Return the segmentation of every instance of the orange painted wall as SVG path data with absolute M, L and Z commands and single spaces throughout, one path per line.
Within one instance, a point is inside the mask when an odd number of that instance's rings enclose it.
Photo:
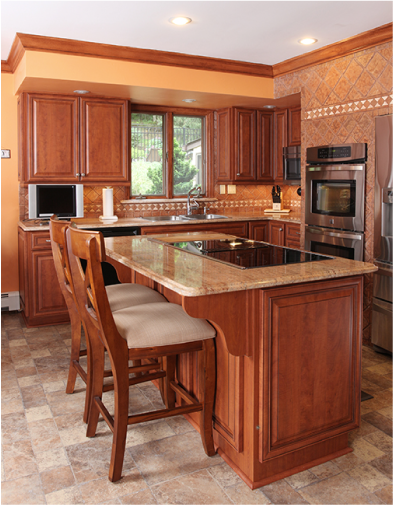
M 1 293 L 19 291 L 18 282 L 18 230 L 17 225 L 19 217 L 18 168 L 17 145 L 17 98 L 13 93 L 14 81 L 13 75 L 1 73 L 1 149 L 11 149 L 11 159 L 1 159 Z

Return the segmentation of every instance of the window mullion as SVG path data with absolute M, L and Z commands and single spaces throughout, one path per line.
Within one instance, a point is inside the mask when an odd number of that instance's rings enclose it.
M 165 115 L 166 119 L 165 123 L 166 125 L 165 131 L 166 145 L 166 171 L 165 175 L 166 187 L 166 194 L 167 198 L 173 198 L 173 115 L 170 111 Z

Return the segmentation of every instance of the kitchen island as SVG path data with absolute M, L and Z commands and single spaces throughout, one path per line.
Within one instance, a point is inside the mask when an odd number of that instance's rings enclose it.
M 375 267 L 371 264 L 336 258 L 313 262 L 246 269 L 242 269 L 172 247 L 169 242 L 228 238 L 228 234 L 196 233 L 158 235 L 152 239 L 141 237 L 118 237 L 105 239 L 108 257 L 116 266 L 123 281 L 138 282 L 157 289 L 171 302 L 180 304 L 190 316 L 205 318 L 216 328 L 217 382 L 214 418 L 214 439 L 219 453 L 252 489 L 256 488 L 343 455 L 352 450 L 348 446 L 348 432 L 358 427 L 360 419 L 360 389 L 363 275 L 374 271 Z M 194 396 L 198 397 L 197 355 L 188 355 L 178 359 L 177 378 Z M 189 415 L 188 419 L 198 429 L 198 415 Z

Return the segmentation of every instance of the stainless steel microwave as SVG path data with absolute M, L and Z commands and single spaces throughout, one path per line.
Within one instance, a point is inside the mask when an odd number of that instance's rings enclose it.
M 300 184 L 301 176 L 301 146 L 294 146 L 290 147 L 283 147 L 283 160 L 284 176 L 284 180 L 290 182 L 296 182 Z

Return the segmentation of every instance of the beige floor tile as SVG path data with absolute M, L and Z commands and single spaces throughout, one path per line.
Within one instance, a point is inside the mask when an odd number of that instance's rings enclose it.
M 42 472 L 51 469 L 68 465 L 68 461 L 64 447 L 61 447 L 56 449 L 52 449 L 36 454 L 36 460 L 38 467 L 39 472 Z
M 333 460 L 332 460 L 336 466 L 338 466 L 339 469 L 343 471 L 348 471 L 357 466 L 362 465 L 364 464 L 364 460 L 355 455 L 353 452 L 352 452 Z
M 368 442 L 362 438 L 353 440 L 350 445 L 353 449 L 353 453 L 364 461 L 367 462 L 384 455 L 384 453 L 373 445 Z
M 387 454 L 392 454 L 392 437 L 383 432 L 379 430 L 377 430 L 372 433 L 364 437 L 365 440 L 373 445 L 382 451 Z
M 18 412 L 16 413 L 2 415 L 1 421 L 2 437 L 4 443 L 10 443 L 21 440 L 30 440 L 30 434 L 26 418 L 24 412 Z
M 81 426 L 74 428 L 61 430 L 59 433 L 60 438 L 63 445 L 65 447 L 71 446 L 77 444 L 82 444 L 87 442 L 90 440 L 86 436 L 86 426 Z
M 21 398 L 17 398 L 7 401 L 2 401 L 1 406 L 1 414 L 3 415 L 17 413 L 23 413 L 24 411 L 24 407 Z
M 23 388 L 40 384 L 41 382 L 40 377 L 37 375 L 32 375 L 34 376 L 23 377 L 18 379 L 18 383 L 20 388 Z
M 331 477 L 335 475 L 336 475 L 342 471 L 335 463 L 336 462 L 329 461 L 327 462 L 317 466 L 310 469 L 310 472 L 314 474 L 320 480 Z
M 120 497 L 119 499 L 122 504 L 133 505 L 153 505 L 157 504 L 157 501 L 149 489 L 143 489 L 143 490 L 130 494 Z
M 130 453 L 141 471 L 147 483 L 151 485 L 171 479 L 215 465 L 223 462 L 220 456 L 209 457 L 205 454 L 199 434 L 195 432 L 191 432 L 186 434 L 168 438 L 129 448 Z
M 375 468 L 390 479 L 392 479 L 392 453 L 383 456 L 379 458 L 372 460 L 369 464 Z
M 70 487 L 53 492 L 45 495 L 46 501 L 48 505 L 75 505 L 84 504 L 85 502 L 83 499 L 79 489 L 76 485 L 75 487 Z
M 286 478 L 285 477 L 285 481 L 291 485 L 291 487 L 297 490 L 310 484 L 314 482 L 318 481 L 318 478 L 312 473 L 308 470 L 305 470 L 305 471 L 297 473 Z
M 27 343 L 25 339 L 26 338 L 21 337 L 21 338 L 15 340 L 11 340 L 9 341 L 9 345 L 10 349 L 17 347 L 27 347 Z
M 54 468 L 41 472 L 40 475 L 45 495 L 65 488 L 72 487 L 75 483 L 75 479 L 72 471 L 69 465 L 61 467 Z
M 162 421 L 157 423 L 149 423 L 143 426 L 134 425 L 128 428 L 127 433 L 126 447 L 129 448 L 134 446 L 143 444 L 169 437 L 175 436 L 175 432 L 171 428 L 165 421 Z
M 382 409 L 378 410 L 378 414 L 379 413 L 384 416 L 390 419 L 392 419 L 393 415 L 393 408 L 391 407 L 385 407 Z
M 202 504 L 228 504 L 232 503 L 230 499 L 212 478 L 208 472 L 204 470 L 184 476 L 162 483 L 151 488 L 153 494 L 159 503 L 170 504 L 194 504 L 198 503 Z
M 61 391 L 65 392 L 66 386 L 64 382 L 65 381 L 55 381 L 57 382 L 53 382 L 43 383 L 42 385 L 45 393 L 49 393 L 57 391 Z
M 233 503 L 241 505 L 248 504 L 267 504 L 272 503 L 267 497 L 260 489 L 252 490 L 242 480 L 237 484 L 224 488 L 225 494 L 230 498 Z
M 101 478 L 109 475 L 109 468 L 111 455 L 112 435 L 111 433 L 106 436 L 97 436 L 90 439 L 88 438 L 86 443 L 73 445 L 66 448 L 67 456 L 69 460 L 76 478 L 77 482 L 81 483 Z M 135 469 L 135 463 L 127 449 L 125 452 L 122 475 L 126 475 Z
M 91 504 L 103 503 L 115 500 L 119 503 L 118 497 L 130 495 L 147 488 L 146 484 L 138 470 L 135 468 L 122 477 L 123 478 L 114 484 L 109 481 L 107 476 L 94 481 L 90 481 L 84 484 L 80 485 L 79 489 L 85 502 Z
M 208 471 L 213 478 L 218 482 L 221 487 L 225 488 L 229 486 L 233 486 L 243 481 L 230 466 L 225 463 L 223 463 L 209 468 Z
M 194 429 L 190 423 L 182 416 L 175 416 L 177 417 L 168 418 L 166 421 L 167 423 L 174 432 L 177 435 L 189 432 L 194 430 Z
M 356 480 L 344 473 L 339 474 L 302 489 L 298 492 L 311 504 L 342 504 L 346 505 L 353 504 L 365 504 L 380 503 L 380 500 L 365 488 Z
M 26 417 L 28 422 L 31 422 L 52 418 L 52 413 L 48 405 L 43 406 L 35 407 L 28 409 L 26 409 Z
M 392 370 L 392 365 L 391 361 L 381 364 L 375 365 L 370 367 L 366 367 L 367 370 L 373 373 L 375 373 L 380 375 L 384 375 L 391 374 Z
M 45 497 L 43 492 L 39 475 L 37 474 L 2 483 L 1 490 L 2 505 L 17 505 L 15 504 L 25 505 L 46 504 Z
M 382 500 L 383 503 L 388 504 L 392 504 L 393 502 L 393 492 L 392 485 L 390 485 L 380 490 L 375 492 L 375 495 Z
M 38 473 L 38 469 L 32 447 L 30 440 L 23 440 L 8 444 L 4 443 L 2 447 L 3 451 L 4 465 L 5 476 L 6 480 L 12 480 Z
M 268 485 L 261 487 L 260 490 L 270 499 L 271 503 L 278 504 L 305 504 L 310 503 L 305 499 L 296 491 L 284 480 L 279 480 Z
M 359 466 L 349 471 L 348 474 L 356 480 L 363 486 L 370 491 L 374 492 L 392 483 L 390 479 L 389 479 L 380 472 L 371 466 L 367 464 L 364 465 Z

